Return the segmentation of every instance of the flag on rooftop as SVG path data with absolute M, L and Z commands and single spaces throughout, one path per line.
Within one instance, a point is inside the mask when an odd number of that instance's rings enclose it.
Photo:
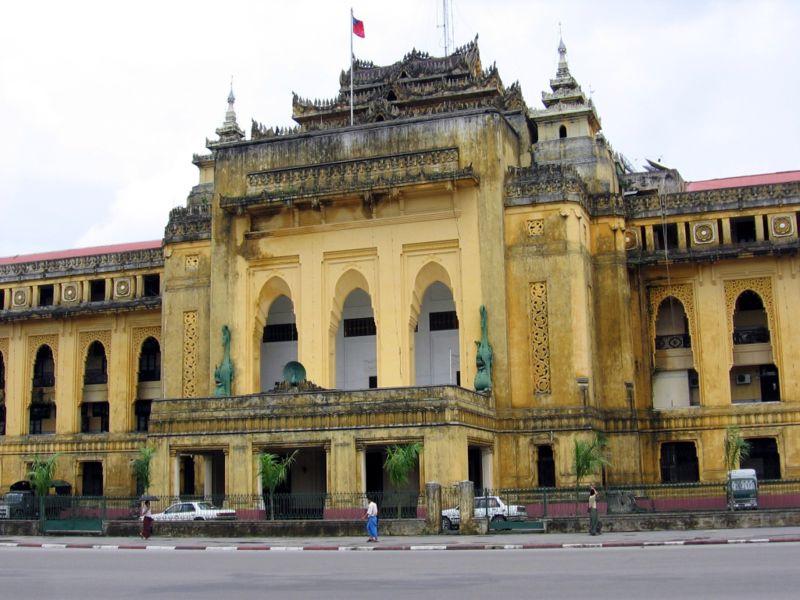
M 364 22 L 352 16 L 352 29 L 354 34 L 359 37 L 364 38 L 365 36 L 364 26 Z

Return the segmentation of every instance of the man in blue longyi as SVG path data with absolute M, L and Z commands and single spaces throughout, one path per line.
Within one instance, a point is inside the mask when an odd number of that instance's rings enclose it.
M 378 542 L 378 509 L 377 505 L 371 497 L 369 503 L 363 518 L 367 520 L 366 526 L 369 537 L 367 541 L 370 542 Z

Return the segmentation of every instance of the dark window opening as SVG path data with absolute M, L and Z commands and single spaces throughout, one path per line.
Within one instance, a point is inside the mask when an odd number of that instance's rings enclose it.
M 85 462 L 81 464 L 82 478 L 82 486 L 81 491 L 84 496 L 103 496 L 103 468 L 101 462 Z
M 109 406 L 108 402 L 81 403 L 81 433 L 105 433 L 109 431 Z
M 55 404 L 43 403 L 41 404 L 35 403 L 30 406 L 29 413 L 30 420 L 29 425 L 29 430 L 30 434 L 34 435 L 43 434 L 43 421 L 51 419 L 55 420 L 56 415 Z
M 377 380 L 377 376 L 369 376 L 368 381 L 368 385 L 369 389 L 374 389 L 378 387 Z
M 484 485 L 482 475 L 482 449 L 477 446 L 468 446 L 468 480 L 473 482 L 474 496 L 480 496 L 484 495 Z
M 671 249 L 674 249 L 678 247 L 678 225 L 675 223 L 668 223 L 665 225 L 653 225 L 655 250 Z
M 529 120 L 528 125 L 529 133 L 532 145 L 538 143 L 538 127 L 535 122 Z
M 143 282 L 143 297 L 156 297 L 160 295 L 160 276 L 157 274 L 153 274 L 149 275 L 144 275 L 142 280 Z
M 405 70 L 403 70 L 400 75 L 399 78 L 400 79 L 405 79 L 409 78 L 409 76 Z
M 461 384 L 461 374 L 459 369 L 457 372 L 456 370 L 456 385 L 460 386 Z
M 139 382 L 160 381 L 161 377 L 161 360 L 160 347 L 157 341 L 153 338 L 149 338 L 143 343 L 139 361 L 139 369 L 138 378 Z
M 0 354 L 0 391 L 3 391 L 5 387 L 5 373 L 4 358 L 2 354 Z
M 734 315 L 734 321 L 733 344 L 743 344 L 770 343 L 770 333 L 767 324 L 767 318 L 761 298 L 758 294 L 750 290 L 746 290 L 737 298 Z
M 54 286 L 51 284 L 39 286 L 39 306 L 50 306 L 54 304 Z
M 147 432 L 149 428 L 149 420 L 151 412 L 152 400 L 137 400 L 134 404 L 134 409 L 136 420 L 136 432 Z
M 0 403 L 0 436 L 4 436 L 6 431 L 6 409 L 4 403 Z
M 537 478 L 539 487 L 555 487 L 555 467 L 552 445 L 536 445 L 537 457 Z
M 741 461 L 741 468 L 751 468 L 756 470 L 756 475 L 759 480 L 768 479 L 781 479 L 780 466 L 780 459 L 775 438 L 749 438 L 745 440 L 750 444 L 749 457 Z
M 1 289 L 0 290 L 0 310 L 4 310 L 5 306 L 5 290 Z
M 392 102 L 396 101 L 397 97 L 394 91 L 390 90 L 387 94 L 386 96 L 386 100 Z
M 777 367 L 773 364 L 768 365 L 761 365 L 759 369 L 761 400 L 763 402 L 779 402 L 781 399 L 780 392 L 779 375 Z
M 106 286 L 106 280 L 92 280 L 89 282 L 90 290 L 90 295 L 89 302 L 100 302 L 105 300 Z
M 383 469 L 383 465 L 385 458 L 384 454 L 382 450 L 371 449 L 365 452 L 366 488 L 366 492 L 384 492 L 383 477 L 384 473 Z
M 429 315 L 429 331 L 452 330 L 457 330 L 459 327 L 456 311 L 444 311 L 442 312 L 431 312 Z
M 767 215 L 763 215 L 762 218 L 762 230 L 764 233 L 764 237 L 769 237 L 768 232 L 770 231 L 769 224 L 769 218 Z
M 43 346 L 38 349 L 34 367 L 33 388 L 40 388 L 53 387 L 55 384 L 53 355 L 51 349 L 47 346 Z
M 100 342 L 96 341 L 90 345 L 87 355 L 84 377 L 84 385 L 101 384 L 105 384 L 108 382 L 107 369 L 107 361 L 105 351 L 103 346 Z
M 563 139 L 567 137 L 567 129 L 565 125 L 561 125 L 559 129 L 559 138 Z
M 660 463 L 662 483 L 686 483 L 699 481 L 699 468 L 696 449 L 694 442 L 666 442 L 661 445 L 661 454 Z
M 376 329 L 375 322 L 373 317 L 367 317 L 363 318 L 345 319 L 343 328 L 344 330 L 344 337 L 354 337 L 376 335 Z
M 385 120 L 383 116 L 379 115 L 375 120 L 377 122 L 383 122 Z
M 754 217 L 737 217 L 730 220 L 732 244 L 744 243 L 756 242 L 756 226 Z
M 264 327 L 262 342 L 265 343 L 291 341 L 298 341 L 298 335 L 295 323 L 285 323 L 281 324 L 271 324 Z

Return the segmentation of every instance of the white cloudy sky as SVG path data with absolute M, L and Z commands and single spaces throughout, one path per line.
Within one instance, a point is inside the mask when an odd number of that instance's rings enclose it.
M 239 124 L 249 133 L 251 117 L 267 125 L 291 125 L 291 92 L 315 99 L 336 96 L 340 71 L 349 67 L 349 2 L 334 0 L 257 1 L 141 0 L 134 2 L 41 0 L 3 4 L 0 44 L 0 219 L 0 256 L 85 246 L 162 238 L 170 207 L 182 205 L 197 176 L 191 154 L 206 152 L 204 144 L 224 118 L 229 82 L 233 75 Z M 678 168 L 688 180 L 800 169 L 800 120 L 797 116 L 800 87 L 800 1 L 705 1 L 453 0 L 453 30 L 457 46 L 478 36 L 483 64 L 496 63 L 505 84 L 520 80 L 528 105 L 540 106 L 540 95 L 556 70 L 559 21 L 568 50 L 571 70 L 587 92 L 591 89 L 609 141 L 638 166 L 648 157 Z M 366 39 L 355 39 L 355 56 L 381 64 L 393 63 L 414 47 L 438 56 L 444 53 L 439 23 L 442 0 L 352 0 L 356 16 L 365 22 Z

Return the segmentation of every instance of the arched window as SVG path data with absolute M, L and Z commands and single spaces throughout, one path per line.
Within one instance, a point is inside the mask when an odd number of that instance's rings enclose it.
M 770 337 L 767 316 L 761 297 L 753 291 L 746 290 L 737 298 L 733 321 L 734 325 L 733 340 L 734 345 L 741 344 L 770 343 Z
M 161 377 L 161 359 L 160 346 L 158 342 L 155 338 L 149 337 L 143 343 L 139 359 L 139 365 L 138 378 L 139 382 L 145 382 L 160 381 Z
M 147 432 L 149 428 L 149 420 L 151 411 L 152 399 L 161 397 L 161 361 L 160 344 L 155 338 L 149 337 L 143 342 L 139 358 L 138 379 L 134 409 L 134 430 L 138 432 Z
M 370 295 L 362 289 L 358 288 L 350 293 L 344 302 L 336 339 L 336 384 L 339 389 L 362 389 L 378 387 L 377 374 L 376 328 Z
M 49 346 L 44 345 L 38 348 L 34 364 L 31 394 L 31 402 L 29 412 L 29 434 L 55 434 L 56 419 L 55 392 L 55 369 L 53 353 Z
M 103 433 L 109 431 L 109 416 L 107 359 L 105 349 L 100 341 L 94 341 L 88 348 L 85 366 L 83 395 L 81 406 L 81 433 Z
M 559 138 L 563 139 L 567 137 L 567 129 L 565 125 L 561 125 L 559 128 Z
M 270 305 L 262 335 L 261 352 L 261 391 L 271 391 L 283 380 L 283 370 L 287 362 L 298 360 L 298 334 L 293 303 L 291 299 L 285 295 L 280 295 Z
M 444 284 L 437 281 L 428 287 L 424 294 L 416 330 L 414 336 L 416 385 L 460 384 L 459 323 L 451 290 Z
M 99 341 L 95 341 L 89 347 L 86 360 L 86 366 L 84 374 L 84 385 L 97 384 L 106 384 L 108 380 L 106 354 L 103 345 Z

